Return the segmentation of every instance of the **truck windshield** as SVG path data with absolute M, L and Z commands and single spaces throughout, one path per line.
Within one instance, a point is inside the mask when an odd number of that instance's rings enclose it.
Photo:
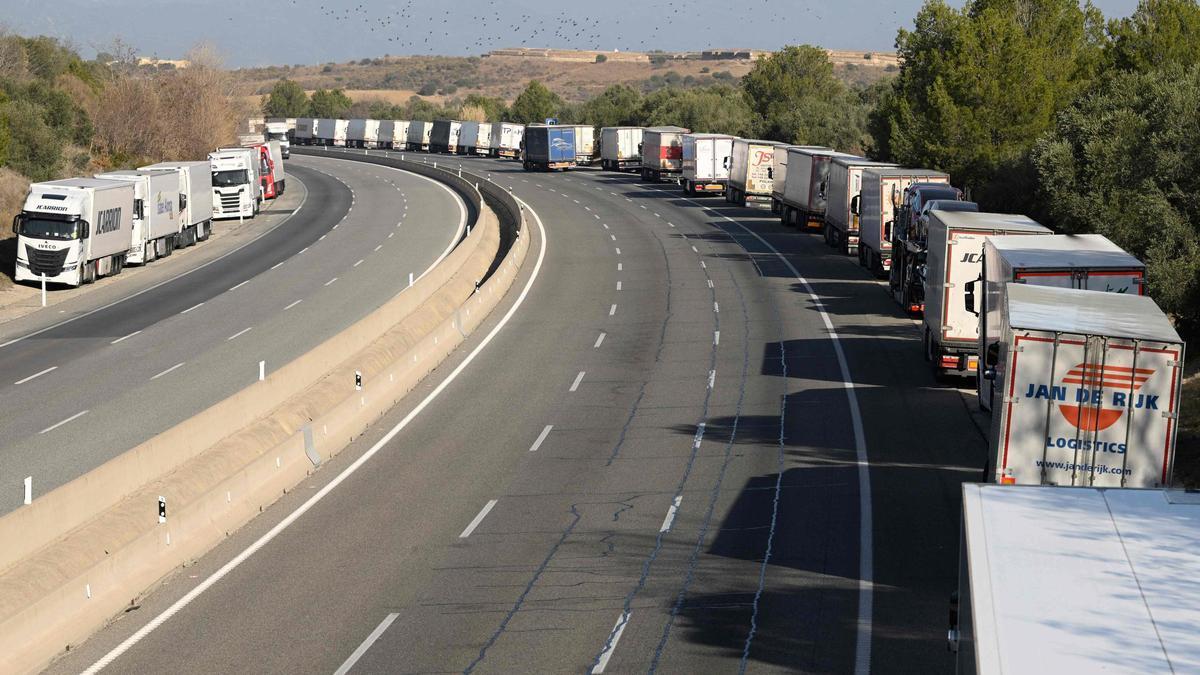
M 22 220 L 19 232 L 23 236 L 36 239 L 69 240 L 77 239 L 79 234 L 79 220 L 64 220 L 38 217 L 34 216 L 27 216 Z
M 268 140 L 273 140 L 282 141 L 286 140 L 286 133 L 282 132 L 268 132 L 267 135 Z
M 212 175 L 212 185 L 219 187 L 230 187 L 249 183 L 248 171 L 243 170 L 232 170 L 214 171 Z

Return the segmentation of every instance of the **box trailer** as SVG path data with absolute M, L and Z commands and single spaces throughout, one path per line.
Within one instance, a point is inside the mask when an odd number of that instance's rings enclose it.
M 983 253 L 982 280 L 967 283 L 964 301 L 966 309 L 979 317 L 980 332 L 977 353 L 981 358 L 998 336 L 1001 310 L 1005 303 L 1004 294 L 1009 282 L 1040 286 L 1048 286 L 1140 295 L 1145 295 L 1146 265 L 1101 235 L 1086 234 L 1082 235 L 1057 235 L 1033 238 L 1022 236 L 996 236 L 985 239 Z M 981 365 L 977 370 L 977 388 L 980 406 L 991 411 L 995 396 L 995 382 L 984 378 L 985 368 Z
M 94 175 L 98 179 L 128 182 L 134 186 L 133 225 L 125 263 L 131 264 L 146 264 L 160 257 L 168 256 L 176 247 L 176 241 L 182 230 L 179 207 L 178 177 L 171 174 L 153 171 L 121 170 Z
M 588 166 L 595 162 L 597 155 L 595 145 L 595 127 L 588 125 L 572 125 L 575 130 L 576 160 L 577 165 Z
M 121 273 L 132 242 L 135 199 L 135 186 L 131 182 L 83 178 L 74 178 L 31 184 L 22 211 L 13 219 L 13 231 L 17 235 L 15 281 L 43 281 L 77 286 L 90 283 L 99 277 Z
M 925 309 L 922 319 L 924 354 L 936 374 L 955 374 L 973 377 L 978 364 L 979 318 L 964 306 L 969 284 L 981 276 L 984 239 L 990 236 L 1014 234 L 1043 236 L 1053 234 L 1050 230 L 1025 216 L 989 213 L 954 211 L 934 211 L 929 214 L 923 292 Z
M 611 171 L 619 171 L 636 170 L 640 168 L 642 159 L 641 152 L 644 128 L 640 127 L 630 127 L 605 127 L 601 129 L 601 160 L 602 168 Z
M 141 171 L 157 171 L 174 175 L 178 182 L 178 206 L 180 213 L 181 237 L 177 244 L 190 245 L 198 241 L 205 241 L 211 233 L 212 209 L 212 176 L 210 163 L 206 161 L 186 161 L 184 162 L 163 162 L 140 167 Z
M 771 141 L 737 138 L 733 143 L 728 187 L 725 192 L 725 200 L 729 203 L 746 206 L 751 202 L 770 203 L 773 190 L 773 160 L 776 149 L 786 145 Z
M 683 139 L 683 185 L 685 194 L 692 195 L 724 192 L 728 183 L 733 144 L 735 137 L 722 134 L 684 134 Z
M 318 137 L 316 134 L 317 120 L 314 118 L 297 118 L 295 127 L 292 133 L 293 140 L 299 145 L 312 145 L 316 143 Z
M 492 124 L 484 122 L 463 122 L 460 133 L 460 139 L 458 150 L 460 154 L 488 156 L 491 146 Z
M 641 178 L 648 182 L 673 181 L 682 176 L 682 138 L 684 134 L 691 133 L 689 129 L 672 126 L 649 127 L 643 130 L 642 142 Z
M 914 183 L 949 183 L 949 176 L 942 172 L 924 169 L 870 167 L 864 170 L 862 176 L 860 207 L 860 225 L 858 255 L 860 264 L 881 277 L 887 275 L 891 266 L 891 229 L 905 189 Z
M 345 147 L 347 144 L 348 137 L 349 120 L 345 119 L 334 119 L 333 124 L 332 145 L 339 147 Z
M 1200 498 L 1181 491 L 1153 489 L 1067 488 L 963 484 L 958 592 L 951 598 L 949 644 L 956 657 L 958 675 L 1026 675 L 1032 673 L 1200 673 L 1200 645 L 1194 630 L 1200 623 L 1200 588 L 1190 571 L 1200 567 L 1195 541 L 1200 540 Z
M 501 157 L 516 159 L 520 155 L 525 129 L 525 125 L 504 122 L 506 123 L 494 123 L 492 128 L 491 153 L 493 157 Z
M 409 123 L 407 139 L 407 149 L 411 151 L 428 151 L 431 143 L 432 123 L 430 122 L 414 120 Z
M 772 214 L 782 214 L 782 203 L 788 168 L 789 153 L 784 150 L 795 149 L 826 150 L 833 150 L 822 146 L 792 145 L 784 145 L 777 149 L 772 158 L 771 176 L 773 185 L 771 207 Z
M 357 148 L 379 148 L 379 120 L 369 119 L 353 119 L 348 121 L 347 132 L 347 146 Z
M 433 122 L 429 147 L 429 151 L 433 153 L 442 153 L 455 154 L 458 146 L 461 135 L 462 122 L 451 120 L 438 120 Z
M 827 245 L 839 249 L 844 255 L 857 255 L 859 246 L 862 175 L 863 171 L 870 168 L 896 168 L 895 164 L 878 162 L 847 157 L 837 157 L 832 160 L 830 168 L 824 234 Z
M 1043 484 L 1118 487 L 1154 487 L 1168 485 L 1172 474 L 1185 346 L 1168 319 L 1149 297 L 1008 282 L 996 339 L 985 352 L 986 377 L 995 381 L 997 396 L 991 421 L 987 481 L 1008 484 Z
M 396 122 L 393 120 L 378 120 L 377 145 L 378 148 L 387 149 L 391 149 L 395 141 Z
M 829 149 L 798 147 L 779 147 L 775 154 L 786 156 L 783 176 L 773 175 L 773 186 L 772 203 L 779 202 L 779 213 L 782 225 L 802 227 L 816 231 L 823 231 L 826 211 L 831 163 L 834 158 L 843 157 L 857 159 L 863 158 Z
M 568 169 L 576 165 L 575 129 L 571 126 L 541 125 L 528 125 L 524 133 L 523 164 L 525 170 L 543 170 Z

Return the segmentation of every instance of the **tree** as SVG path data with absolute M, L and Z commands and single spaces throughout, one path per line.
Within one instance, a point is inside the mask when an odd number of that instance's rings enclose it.
M 352 102 L 340 88 L 331 90 L 319 89 L 312 94 L 310 103 L 312 116 L 320 118 L 342 118 L 347 114 L 351 106 Z
M 1142 71 L 1172 65 L 1189 66 L 1200 62 L 1200 7 L 1195 0 L 1141 0 L 1132 16 L 1110 22 L 1108 30 L 1110 37 L 1108 53 L 1109 61 L 1114 67 L 1125 70 Z
M 263 114 L 272 117 L 300 117 L 309 115 L 310 105 L 307 94 L 299 84 L 289 79 L 280 79 L 273 87 L 264 101 L 262 108 Z
M 576 122 L 590 124 L 598 127 L 613 126 L 635 126 L 641 124 L 641 114 L 642 96 L 630 86 L 622 84 L 609 86 L 600 94 L 583 103 L 576 112 Z
M 62 166 L 63 147 L 59 135 L 43 121 L 40 108 L 29 101 L 10 101 L 0 105 L 0 127 L 7 129 L 8 137 L 5 164 L 34 181 L 43 181 L 57 178 Z
M 746 101 L 757 117 L 754 134 L 763 138 L 791 143 L 825 145 L 845 150 L 858 150 L 865 146 L 865 112 L 862 99 L 838 80 L 826 52 L 820 48 L 805 45 L 787 47 L 781 51 L 759 60 L 741 82 Z
M 473 93 L 466 96 L 462 103 L 464 107 L 470 106 L 479 108 L 483 110 L 486 119 L 483 121 L 499 121 L 503 119 L 507 111 L 507 103 L 501 98 L 490 97 L 477 93 Z
M 643 103 L 641 116 L 643 123 L 650 126 L 667 125 L 678 125 L 701 133 L 724 133 L 739 136 L 749 136 L 755 124 L 755 118 L 740 91 L 731 87 L 720 85 L 714 87 L 687 89 L 665 88 L 648 95 Z
M 524 91 L 514 101 L 509 112 L 510 121 L 524 123 L 539 123 L 558 114 L 564 103 L 561 97 L 551 91 L 537 80 L 531 80 Z
M 595 63 L 599 64 L 607 62 L 608 58 L 605 54 L 597 54 L 595 58 Z

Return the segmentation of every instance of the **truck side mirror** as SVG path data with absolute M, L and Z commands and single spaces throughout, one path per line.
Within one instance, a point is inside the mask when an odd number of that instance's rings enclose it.
M 975 290 L 978 279 L 966 283 L 964 286 L 965 291 L 964 296 L 964 302 L 966 311 L 977 316 L 980 314 L 975 308 L 976 304 Z
M 179 193 L 179 206 L 180 210 L 187 208 L 187 193 Z
M 134 206 L 134 216 L 139 219 L 143 219 L 145 217 L 144 210 L 144 200 L 139 199 L 135 199 Z
M 19 214 L 13 217 L 12 224 L 12 230 L 14 235 L 20 235 L 20 229 L 21 215 Z
M 894 221 L 889 221 L 884 224 L 882 240 L 885 241 L 891 241 L 891 237 Z
M 80 221 L 80 240 L 87 240 L 90 236 L 90 227 L 88 221 Z
M 722 167 L 728 169 L 730 166 L 730 162 L 731 158 L 729 156 L 725 156 L 723 159 Z
M 851 200 L 850 208 L 852 215 L 859 216 L 860 214 L 860 199 L 861 195 L 855 195 Z

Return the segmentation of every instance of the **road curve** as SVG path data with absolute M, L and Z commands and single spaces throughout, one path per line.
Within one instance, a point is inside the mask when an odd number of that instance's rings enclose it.
M 169 579 L 141 605 L 56 664 L 51 672 L 78 671 L 125 643 L 110 667 L 115 672 L 517 672 L 866 672 L 948 672 L 954 664 L 943 643 L 948 594 L 957 586 L 958 483 L 977 477 L 986 445 L 958 390 L 937 385 L 921 360 L 919 335 L 874 280 L 811 236 L 782 228 L 764 212 L 681 198 L 679 191 L 608 173 L 526 174 L 511 162 L 463 160 L 466 169 L 490 173 L 545 221 L 545 264 L 526 267 L 519 289 L 539 270 L 525 301 L 477 357 L 469 357 L 508 308 L 503 305 L 434 378 L 305 484 L 192 567 Z M 170 618 L 133 644 L 128 637 L 170 608 Z M 221 568 L 266 534 L 267 543 L 234 568 Z M 222 578 L 197 596 L 188 592 L 220 569 Z M 302 504 L 308 510 L 285 529 L 271 530 Z M 369 451 L 368 470 L 339 475 Z M 308 500 L 334 478 L 341 483 L 317 503 Z M 375 445 L 398 422 L 405 426 L 389 443 Z

